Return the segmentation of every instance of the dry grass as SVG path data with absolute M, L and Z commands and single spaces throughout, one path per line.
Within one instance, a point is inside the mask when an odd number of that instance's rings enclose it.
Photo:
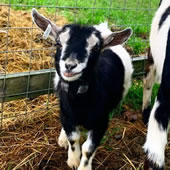
M 66 166 L 67 155 L 66 151 L 58 146 L 56 142 L 56 137 L 58 137 L 60 129 L 59 117 L 57 104 L 56 107 L 48 111 L 42 111 L 39 113 L 34 113 L 29 116 L 25 116 L 16 121 L 15 124 L 9 126 L 0 133 L 0 143 L 1 147 L 0 154 L 0 169 L 58 169 L 62 170 L 64 169 L 68 169 L 67 164 Z M 145 130 L 142 125 L 140 121 L 135 123 L 125 122 L 121 117 L 117 117 L 112 120 L 109 128 L 102 144 L 99 148 L 94 161 L 94 165 L 95 169 L 113 169 L 137 167 L 142 166 L 143 156 L 142 148 L 137 146 L 144 143 L 144 136 Z M 120 135 L 120 139 L 116 137 Z M 116 132 L 115 129 L 119 129 Z
M 24 116 L 16 121 L 13 125 L 10 125 L 1 131 L 0 136 L 0 169 L 12 169 L 29 170 L 33 169 L 35 170 L 42 169 L 61 170 L 65 170 L 69 169 L 66 163 L 67 157 L 67 151 L 59 147 L 56 140 L 59 135 L 61 127 L 59 117 L 59 110 L 56 102 L 56 106 L 49 110 L 33 113 L 28 116 Z M 107 170 L 105 169 L 114 170 L 122 170 L 131 169 L 138 170 L 143 168 L 143 162 L 145 158 L 145 154 L 143 152 L 142 146 L 145 140 L 146 130 L 141 120 L 141 116 L 139 113 L 135 113 L 139 119 L 132 123 L 124 120 L 123 116 L 117 116 L 113 118 L 110 122 L 110 124 L 105 136 L 98 150 L 94 159 L 93 164 L 94 169 L 99 170 Z M 166 151 L 166 168 L 169 169 L 170 165 L 169 145 Z M 82 136 L 81 143 L 84 141 L 84 135 Z
M 20 51 L 18 52 L 0 53 L 0 72 L 3 73 L 6 71 L 8 73 L 20 72 L 32 70 L 37 70 L 49 68 L 53 67 L 53 61 L 52 57 L 54 54 L 55 50 L 51 50 L 55 48 L 53 44 L 50 40 L 42 40 L 42 32 L 38 29 L 32 29 L 33 27 L 36 28 L 36 26 L 32 25 L 31 12 L 29 11 L 23 11 L 21 10 L 17 11 L 10 8 L 10 12 L 8 7 L 0 6 L 0 52 L 9 51 Z M 56 24 L 60 25 L 64 25 L 67 21 L 64 17 L 58 16 L 54 19 L 54 15 L 50 15 L 44 11 L 46 10 L 41 9 L 40 12 L 52 20 L 56 20 Z M 45 48 L 47 50 L 41 50 Z M 33 49 L 33 51 L 29 50 Z

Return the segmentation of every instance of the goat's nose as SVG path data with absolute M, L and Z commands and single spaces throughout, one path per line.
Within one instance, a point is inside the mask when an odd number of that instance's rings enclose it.
M 65 64 L 66 69 L 70 71 L 77 67 L 77 64 L 75 63 L 68 63 L 70 64 Z

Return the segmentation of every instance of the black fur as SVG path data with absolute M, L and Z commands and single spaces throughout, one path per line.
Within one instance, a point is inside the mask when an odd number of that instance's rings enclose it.
M 159 101 L 160 105 L 157 110 L 155 116 L 157 120 L 162 126 L 165 130 L 167 129 L 170 116 L 170 31 L 169 29 L 167 44 L 166 51 L 166 55 L 163 70 L 161 84 L 159 89 L 158 94 L 157 100 Z
M 121 101 L 123 93 L 124 87 L 123 89 L 124 77 L 124 68 L 122 63 L 119 57 L 110 50 L 104 50 L 98 58 L 93 68 L 92 67 L 88 73 L 88 69 L 86 73 L 89 77 L 87 83 L 88 85 L 88 89 L 85 93 L 81 94 L 77 94 L 77 90 L 83 81 L 83 76 L 82 80 L 69 83 L 69 88 L 67 93 L 61 89 L 59 92 L 61 113 L 61 120 L 62 124 L 68 136 L 72 131 L 75 131 L 75 127 L 79 125 L 83 126 L 88 130 L 92 131 L 91 137 L 93 145 L 93 147 L 88 153 L 92 155 L 95 150 L 100 143 L 101 140 L 104 135 L 108 125 L 109 114 L 116 105 Z
M 90 77 L 87 82 L 88 86 L 87 92 L 83 94 L 77 94 L 77 91 L 84 77 L 74 82 L 70 82 L 68 92 L 64 92 L 61 88 L 59 93 L 61 109 L 61 120 L 64 126 L 69 130 L 71 126 L 83 125 L 87 130 L 93 129 L 96 127 L 102 128 L 103 124 L 107 124 L 109 114 L 112 110 L 120 101 L 122 99 L 124 78 L 124 68 L 122 63 L 119 57 L 110 50 L 105 50 L 98 58 L 96 63 L 94 67 L 89 70 L 91 71 L 86 70 L 86 74 Z M 66 122 L 70 122 L 70 125 Z
M 159 129 L 161 134 L 161 132 L 163 133 L 167 132 L 168 124 L 170 116 L 170 31 L 169 29 L 168 35 L 164 35 L 167 36 L 167 42 L 158 42 L 161 43 L 166 43 L 165 59 L 162 72 L 162 77 L 159 90 L 158 91 L 156 102 L 157 102 L 158 106 L 155 111 L 155 113 L 153 113 L 158 124 L 160 129 Z M 166 7 L 165 11 L 161 17 L 159 24 L 159 29 L 162 27 L 166 27 L 164 24 L 165 20 L 166 20 L 170 13 L 170 7 Z M 159 170 L 163 170 L 165 168 L 163 167 L 159 167 L 155 165 L 159 163 L 150 161 L 148 163 L 147 169 Z M 159 149 L 163 149 L 161 148 L 165 147 L 163 142 L 161 145 L 161 146 L 158 145 L 157 147 L 162 147 Z M 162 142 L 161 136 L 158 136 L 157 139 L 158 141 L 160 137 L 160 142 Z M 148 148 L 147 148 L 149 153 L 150 149 Z M 160 157 L 163 155 L 156 155 Z M 162 2 L 161 0 L 160 4 Z M 164 141 L 165 143 L 167 142 L 165 141 Z M 161 151 L 164 152 L 164 150 Z M 153 143 L 155 142 L 154 140 Z M 154 158 L 149 158 L 152 159 Z M 159 71 L 158 69 L 157 71 Z M 163 157 L 162 159 L 164 159 Z M 154 56 L 153 57 L 154 59 Z
M 161 28 L 164 22 L 170 14 L 170 8 L 169 6 L 163 14 L 159 23 L 159 30 Z
M 72 25 L 68 25 L 64 26 L 61 32 L 65 31 L 68 27 L 70 30 L 70 38 L 68 42 L 68 45 L 66 49 L 66 54 L 64 56 L 63 60 L 65 60 L 69 57 L 71 53 L 75 53 L 78 54 L 77 58 L 80 62 L 84 62 L 87 56 L 86 51 L 87 41 L 85 40 L 90 37 L 93 32 L 95 32 L 96 36 L 100 39 L 100 44 L 98 44 L 99 48 L 101 48 L 102 44 L 102 39 L 99 32 L 93 27 L 83 26 L 76 24 L 70 24 Z M 99 53 L 100 51 L 101 50 L 96 51 Z M 93 56 L 98 56 L 96 55 L 90 55 Z
M 122 62 L 119 56 L 109 49 L 102 50 L 103 41 L 99 32 L 93 27 L 84 27 L 77 25 L 66 25 L 61 32 L 65 30 L 66 28 L 70 28 L 70 38 L 67 43 L 67 46 L 63 60 L 66 60 L 72 53 L 76 53 L 78 58 L 79 62 L 84 62 L 87 57 L 88 57 L 87 65 L 84 69 L 82 75 L 78 80 L 72 81 L 66 81 L 61 77 L 60 73 L 60 69 L 59 60 L 60 62 L 61 49 L 58 49 L 55 58 L 55 63 L 57 72 L 60 76 L 59 89 L 60 106 L 61 112 L 60 116 L 62 125 L 67 135 L 70 136 L 72 132 L 76 132 L 76 127 L 80 125 L 87 129 L 90 132 L 92 143 L 88 151 L 87 160 L 85 163 L 87 167 L 89 160 L 89 156 L 93 154 L 100 142 L 105 133 L 108 126 L 109 114 L 113 108 L 117 106 L 121 100 L 123 96 L 124 88 L 124 84 L 125 70 Z M 94 31 L 100 42 L 91 50 L 90 55 L 91 56 L 87 56 L 86 50 L 87 44 L 87 39 Z M 72 142 L 72 139 L 67 139 Z
M 163 0 L 160 0 L 159 7 L 161 5 L 162 1 Z
M 159 167 L 157 166 L 152 162 L 147 159 L 146 159 L 144 163 L 144 168 L 142 169 L 147 170 L 164 170 L 164 167 Z
M 146 125 L 149 121 L 150 114 L 151 110 L 151 106 L 148 106 L 145 110 L 144 108 L 142 115 L 143 113 L 142 117 L 143 123 Z

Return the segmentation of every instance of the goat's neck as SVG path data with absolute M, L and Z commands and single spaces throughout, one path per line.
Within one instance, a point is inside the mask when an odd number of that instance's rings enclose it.
M 62 80 L 61 81 L 60 85 L 61 89 L 65 91 L 65 92 L 69 92 L 67 91 L 71 90 L 75 92 L 73 93 L 82 94 L 84 93 L 87 92 L 88 88 L 88 83 L 84 81 L 81 79 L 79 80 L 78 80 L 74 82 L 69 82 Z

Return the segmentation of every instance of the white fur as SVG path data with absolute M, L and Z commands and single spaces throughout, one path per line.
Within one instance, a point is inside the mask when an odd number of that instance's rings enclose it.
M 82 70 L 86 67 L 87 63 L 87 59 L 82 63 L 78 63 L 77 67 L 72 70 L 72 73 L 79 73 L 72 77 L 67 77 L 64 75 L 64 71 L 65 72 L 67 71 L 65 66 L 65 62 L 66 61 L 62 60 L 65 54 L 65 51 L 67 47 L 67 41 L 69 40 L 70 36 L 69 31 L 70 33 L 70 29 L 67 29 L 67 30 L 59 35 L 59 38 L 62 45 L 61 57 L 60 61 L 59 65 L 60 63 L 60 70 L 61 76 L 62 76 L 64 80 L 69 81 L 74 81 L 80 78 L 82 74 Z
M 152 161 L 152 162 L 156 164 L 160 167 L 162 167 L 164 164 L 165 155 L 164 154 L 165 146 L 167 142 L 167 133 L 160 125 L 155 118 L 155 113 L 157 108 L 159 107 L 160 103 L 157 101 L 156 101 L 150 115 L 148 128 L 146 144 L 145 142 L 144 147 L 145 152 L 148 152 L 147 157 L 148 155 L 148 159 Z
M 70 33 L 70 29 L 67 28 L 65 31 L 59 34 L 59 39 L 61 43 L 62 46 L 64 47 L 67 43 L 68 39 L 69 41 L 70 36 L 69 31 Z M 63 48 L 62 51 L 65 51 Z M 60 55 L 62 56 L 64 55 Z M 61 57 L 61 58 L 62 58 L 63 57 Z
M 58 144 L 60 147 L 64 147 L 66 150 L 68 146 L 68 140 L 65 132 L 63 128 L 62 127 L 58 140 Z
M 68 158 L 67 163 L 70 168 L 77 168 L 79 166 L 80 162 L 80 157 L 81 155 L 79 142 L 75 142 L 75 144 L 73 145 L 75 149 L 74 152 L 72 151 L 70 143 L 69 145 L 68 154 Z
M 87 52 L 87 56 L 89 56 L 92 48 L 99 42 L 99 40 L 94 33 L 87 39 L 87 42 L 88 44 L 86 48 Z
M 77 169 L 80 170 L 91 170 L 92 168 L 92 161 L 95 154 L 95 152 L 93 153 L 89 160 L 88 159 L 87 158 L 86 153 L 88 153 L 90 150 L 90 148 L 93 144 L 91 138 L 91 132 L 88 133 L 88 137 L 87 139 L 82 146 L 82 156 L 79 168 Z M 88 165 L 84 166 L 86 161 L 87 161 L 87 159 L 88 160 L 88 162 Z
M 75 67 L 72 71 L 72 73 L 80 73 L 75 75 L 75 76 L 70 77 L 66 77 L 64 74 L 64 72 L 66 72 L 67 71 L 65 65 L 65 61 L 64 60 L 60 60 L 60 70 L 61 76 L 62 76 L 64 80 L 69 81 L 74 81 L 80 78 L 82 74 L 82 70 L 86 67 L 87 63 L 87 61 L 82 62 L 84 63 L 79 63 L 76 68 Z
M 54 88 L 57 88 L 60 78 L 57 72 L 55 72 L 54 83 Z
M 66 30 L 66 31 L 61 33 L 60 35 L 59 33 L 59 41 L 60 41 L 62 46 L 61 55 L 60 59 L 62 60 L 65 54 L 65 51 L 67 47 L 67 41 L 68 41 L 70 37 L 69 32 L 71 30 L 67 29 Z
M 150 40 L 151 52 L 153 56 L 154 63 L 154 67 L 155 65 L 157 75 L 156 80 L 159 84 L 160 83 L 162 75 L 163 66 L 165 58 L 166 50 L 167 38 L 169 37 L 167 36 L 170 26 L 170 14 L 164 22 L 161 28 L 159 30 L 159 23 L 163 13 L 164 13 L 168 6 L 170 6 L 170 1 L 168 0 L 163 0 L 162 4 L 161 5 L 157 11 L 154 18 L 153 18 L 150 35 Z
M 108 24 L 107 22 L 102 22 L 104 23 L 101 23 L 98 25 L 93 26 L 100 32 L 102 37 L 105 39 L 106 38 L 111 34 L 112 34 L 112 31 L 109 29 Z
M 70 168 L 77 168 L 79 166 L 80 162 L 80 154 L 81 156 L 80 147 L 79 141 L 80 139 L 80 132 L 78 131 L 74 132 L 72 132 L 72 133 L 69 137 L 72 141 L 76 141 L 75 142 L 73 145 L 74 146 L 71 146 L 70 142 L 69 144 L 68 155 L 68 158 L 67 163 Z M 73 148 L 75 148 L 74 152 L 71 147 L 75 147 Z
M 71 140 L 75 141 L 79 141 L 80 139 L 80 133 L 78 129 L 78 127 L 74 133 L 73 131 L 69 137 Z
M 124 85 L 124 90 L 123 97 L 127 94 L 129 87 L 130 89 L 131 83 L 131 76 L 133 72 L 133 68 L 130 55 L 128 53 L 122 45 L 119 45 L 115 46 L 108 48 L 110 49 L 119 56 L 123 64 L 125 71 L 124 83 L 123 87 Z

